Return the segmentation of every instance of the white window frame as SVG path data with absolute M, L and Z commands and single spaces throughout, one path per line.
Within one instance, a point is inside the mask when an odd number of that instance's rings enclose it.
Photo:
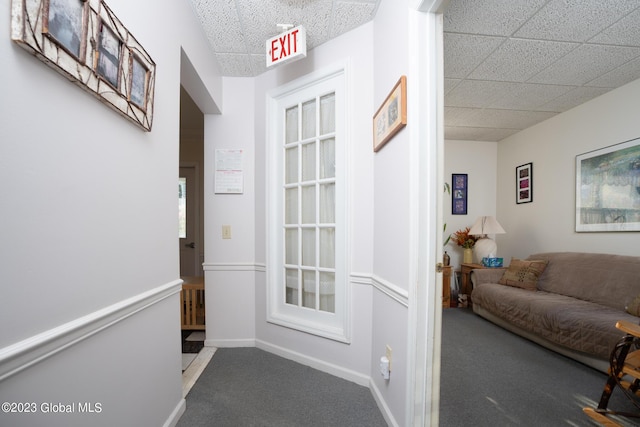
M 267 321 L 271 323 L 342 342 L 350 343 L 350 335 L 351 303 L 349 233 L 350 218 L 349 195 L 350 133 L 347 128 L 346 112 L 349 106 L 347 91 L 348 69 L 346 63 L 340 63 L 322 70 L 317 71 L 271 91 L 267 95 L 267 250 Z M 283 146 L 284 134 L 285 112 L 292 104 L 335 91 L 335 147 L 336 163 L 335 274 L 335 312 L 332 313 L 286 304 L 285 300 L 283 223 L 284 217 L 283 185 L 284 181 L 284 151 Z

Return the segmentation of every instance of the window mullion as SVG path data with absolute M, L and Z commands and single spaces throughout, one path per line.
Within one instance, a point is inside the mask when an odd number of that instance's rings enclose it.
M 320 221 L 320 211 L 322 207 L 320 204 L 320 186 L 319 182 L 320 174 L 320 108 L 320 98 L 316 97 L 315 101 L 316 105 L 314 118 L 315 122 L 315 175 L 316 197 L 316 208 L 315 217 L 316 221 L 315 228 L 316 240 L 315 244 L 316 248 L 315 259 L 315 308 L 318 312 L 320 309 L 320 274 L 319 270 L 320 264 L 320 253 L 321 249 L 320 244 L 320 231 L 319 227 Z
M 303 247 L 302 206 L 302 188 L 301 184 L 302 180 L 303 157 L 301 140 L 302 140 L 303 125 L 302 121 L 303 117 L 302 107 L 304 103 L 300 102 L 298 104 L 298 136 L 296 144 L 297 144 L 298 165 L 298 180 L 297 184 L 298 194 L 298 219 L 297 223 L 298 229 L 298 262 L 297 266 L 298 278 L 298 299 L 297 306 L 302 308 L 303 302 L 303 294 L 304 290 L 302 265 Z

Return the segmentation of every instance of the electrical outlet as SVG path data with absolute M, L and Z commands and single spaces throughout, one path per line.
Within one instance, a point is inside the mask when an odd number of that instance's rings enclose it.
M 223 225 L 222 228 L 222 238 L 225 239 L 231 239 L 231 226 L 229 225 Z
M 392 360 L 392 348 L 388 345 L 386 345 L 386 356 L 389 362 L 389 369 L 391 372 Z

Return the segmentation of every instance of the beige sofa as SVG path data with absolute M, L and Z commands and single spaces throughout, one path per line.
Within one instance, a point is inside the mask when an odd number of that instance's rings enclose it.
M 473 312 L 511 331 L 571 358 L 603 371 L 607 371 L 609 354 L 623 334 L 614 325 L 619 320 L 627 320 L 638 325 L 640 318 L 640 257 L 585 253 L 563 252 L 559 253 L 541 253 L 530 256 L 527 260 L 539 260 L 544 269 L 532 284 L 529 276 L 529 289 L 516 280 L 504 285 L 506 269 L 493 269 L 473 270 L 471 277 L 473 288 L 471 296 Z M 509 277 L 523 278 L 526 272 L 520 264 L 520 272 L 511 269 Z M 512 260 L 515 266 L 519 260 Z

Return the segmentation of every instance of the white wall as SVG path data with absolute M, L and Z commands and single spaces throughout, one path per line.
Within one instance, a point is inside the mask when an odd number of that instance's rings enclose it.
M 0 43 L 4 83 L 0 119 L 0 179 L 5 183 L 0 194 L 2 217 L 0 223 L 2 287 L 0 302 L 0 320 L 3 325 L 0 341 L 0 401 L 73 403 L 86 401 L 104 403 L 99 417 L 67 415 L 0 415 L 0 425 L 161 425 L 176 418 L 182 408 L 180 346 L 178 305 L 179 275 L 176 197 L 178 163 L 180 68 L 181 47 L 185 47 L 197 64 L 207 64 L 207 70 L 214 70 L 206 42 L 187 2 L 174 2 L 159 9 L 154 1 L 109 0 L 109 6 L 149 53 L 157 65 L 153 130 L 145 133 L 4 37 Z M 0 10 L 0 33 L 9 34 L 9 1 Z M 216 74 L 210 73 L 202 81 L 215 88 Z M 30 363 L 42 354 L 45 358 L 31 367 Z
M 497 212 L 501 222 L 507 233 L 497 240 L 500 253 L 506 257 L 526 257 L 534 253 L 548 251 L 575 251 L 638 255 L 638 232 L 575 233 L 575 156 L 593 150 L 640 137 L 640 124 L 637 115 L 640 92 L 640 79 L 517 134 L 500 142 L 498 150 L 498 195 Z M 515 199 L 515 167 L 533 161 L 533 202 L 517 205 Z
M 216 346 L 253 346 L 255 341 L 255 301 L 254 290 L 256 216 L 264 218 L 264 214 L 255 208 L 255 168 L 254 86 L 254 78 L 223 78 L 224 107 L 221 115 L 205 115 L 205 122 L 205 229 L 205 271 L 207 331 L 206 344 Z M 215 149 L 243 149 L 243 178 L 244 188 L 242 194 L 215 194 Z M 231 239 L 222 239 L 222 225 L 231 226 Z
M 409 124 L 374 155 L 374 171 L 373 184 L 374 194 L 373 219 L 373 278 L 378 287 L 397 292 L 401 297 L 399 302 L 376 288 L 373 300 L 373 320 L 371 362 L 375 367 L 385 353 L 386 344 L 393 348 L 393 368 L 391 380 L 385 381 L 377 371 L 372 374 L 374 386 L 388 406 L 398 425 L 405 425 L 407 390 L 408 302 L 411 258 L 410 177 L 410 162 Z M 379 6 L 374 23 L 374 66 L 373 107 L 370 111 L 372 116 L 401 76 L 409 73 L 408 6 L 407 1 L 383 0 Z M 408 77 L 407 86 L 408 97 L 411 96 L 412 81 Z
M 471 227 L 479 216 L 491 215 L 496 216 L 497 166 L 497 158 L 498 146 L 496 142 L 445 140 L 445 152 L 444 179 L 450 186 L 452 182 L 452 174 L 468 174 L 468 190 L 467 215 L 452 215 L 452 195 L 445 193 L 443 205 L 444 211 L 444 220 L 446 224 L 445 237 L 465 227 Z M 451 242 L 443 248 L 451 256 L 451 264 L 455 269 L 459 270 L 463 255 L 463 249 Z M 498 256 L 502 256 L 503 250 L 499 243 L 500 236 L 495 236 L 498 243 Z M 504 226 L 503 219 L 498 216 L 497 220 Z

